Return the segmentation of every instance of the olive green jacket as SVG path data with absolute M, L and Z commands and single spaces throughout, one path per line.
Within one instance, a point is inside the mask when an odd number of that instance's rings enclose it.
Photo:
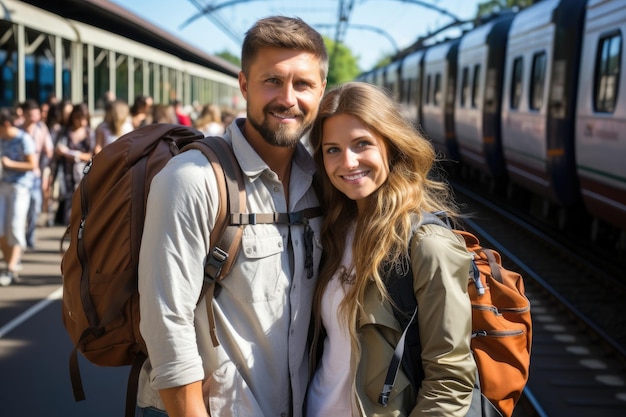
M 404 373 L 399 371 L 386 408 L 377 403 L 396 344 L 401 336 L 401 329 L 394 315 L 389 301 L 383 301 L 373 283 L 366 291 L 364 303 L 364 314 L 359 317 L 358 329 L 361 339 L 361 356 L 356 375 L 357 403 L 363 416 L 433 416 L 458 417 L 465 416 L 469 408 L 476 375 L 476 366 L 470 349 L 471 327 L 471 307 L 467 291 L 471 261 L 471 257 L 460 237 L 443 227 L 435 225 L 424 225 L 416 233 L 411 243 L 411 260 L 414 279 L 414 289 L 419 308 L 418 320 L 425 377 L 417 394 Z

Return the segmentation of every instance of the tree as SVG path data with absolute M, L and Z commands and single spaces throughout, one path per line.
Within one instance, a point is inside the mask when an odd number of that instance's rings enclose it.
M 512 8 L 516 7 L 520 9 L 520 10 L 529 6 L 537 2 L 533 0 L 488 0 L 482 2 L 478 4 L 477 17 L 489 15 L 491 13 L 496 12 L 500 10 Z
M 215 54 L 215 56 L 217 56 L 235 65 L 240 67 L 241 65 L 240 58 L 229 51 L 228 50 L 224 50 L 220 52 Z
M 350 49 L 341 43 L 337 44 L 332 40 L 324 36 L 324 41 L 328 50 L 330 62 L 327 83 L 328 87 L 353 80 L 361 73 L 357 63 L 357 58 L 355 58 Z

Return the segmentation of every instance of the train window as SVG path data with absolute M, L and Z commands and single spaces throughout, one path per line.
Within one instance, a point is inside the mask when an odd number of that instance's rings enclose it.
M 133 93 L 133 98 L 144 94 L 144 62 L 140 59 L 134 59 L 133 64 L 133 86 L 134 84 Z
M 1 72 L 0 83 L 0 105 L 4 107 L 9 107 L 14 106 L 17 102 L 17 84 L 18 80 L 17 71 L 17 46 L 15 36 L 15 32 L 11 23 L 0 20 L 0 33 L 2 40 L 0 47 L 0 68 Z
M 82 82 L 82 102 L 89 103 L 89 96 L 93 97 L 93 93 L 89 89 L 89 81 L 91 77 L 89 73 L 89 51 L 94 49 L 92 47 L 84 43 L 81 51 L 82 55 L 76 59 L 82 59 L 82 74 L 81 78 Z
M 480 92 L 480 78 L 481 68 L 480 63 L 474 66 L 472 87 L 471 102 L 471 108 L 478 108 L 477 102 L 478 104 L 478 96 Z
M 594 84 L 594 111 L 610 113 L 614 112 L 617 100 L 617 95 L 621 70 L 622 38 L 620 32 L 615 34 L 604 36 L 599 41 L 598 53 L 596 58 Z
M 517 109 L 519 108 L 522 95 L 523 69 L 523 57 L 516 57 L 513 62 L 512 75 L 510 89 L 510 102 L 509 104 L 511 109 Z
M 167 104 L 171 102 L 169 95 L 170 88 L 169 81 L 169 69 L 166 67 L 161 67 L 160 77 L 159 82 L 159 87 L 160 103 Z
M 442 90 L 441 79 L 441 75 L 442 74 L 438 73 L 435 76 L 435 83 L 433 91 L 433 105 L 438 106 L 441 101 Z
M 44 102 L 54 91 L 55 72 L 54 71 L 54 37 L 28 28 L 25 28 L 25 71 L 24 75 L 26 99 L 35 99 L 38 103 Z
M 129 80 L 129 76 L 128 57 L 125 55 L 117 54 L 115 58 L 115 84 L 116 98 L 127 102 L 129 101 L 128 92 Z
M 530 95 L 529 100 L 531 110 L 538 110 L 542 107 L 545 84 L 546 60 L 546 52 L 535 53 L 533 57 L 532 74 L 530 89 L 529 93 Z
M 61 87 L 61 94 L 63 99 L 71 100 L 72 86 L 71 80 L 72 66 L 72 44 L 68 39 L 63 39 L 61 43 L 62 49 Z
M 96 98 L 95 105 L 95 109 L 100 110 L 104 110 L 107 92 L 109 91 L 110 81 L 109 63 L 110 51 L 95 47 L 94 48 L 94 97 Z
M 176 99 L 183 100 L 183 94 L 182 87 L 182 81 L 179 77 L 178 71 L 170 68 L 169 73 L 169 79 L 170 93 L 169 95 L 170 99 L 170 103 Z M 181 82 L 179 85 L 179 81 Z
M 155 74 L 157 66 L 153 63 L 148 63 L 147 67 L 148 75 L 148 86 L 147 95 L 151 96 L 156 103 L 160 103 L 159 98 L 157 93 L 156 80 Z
M 460 107 L 465 107 L 465 103 L 469 102 L 468 101 L 469 93 L 469 69 L 468 67 L 464 67 L 462 71 L 461 83 L 460 98 Z

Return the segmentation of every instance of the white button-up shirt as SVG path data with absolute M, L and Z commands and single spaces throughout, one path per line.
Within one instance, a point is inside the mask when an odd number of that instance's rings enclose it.
M 153 180 L 149 197 L 139 263 L 139 283 L 141 314 L 141 331 L 149 349 L 149 358 L 142 372 L 138 402 L 141 407 L 151 406 L 164 409 L 157 390 L 185 385 L 201 379 L 208 408 L 212 416 L 301 416 L 308 376 L 308 354 L 307 339 L 313 294 L 321 254 L 320 235 L 321 217 L 311 219 L 313 268 L 306 270 L 305 225 L 261 224 L 245 227 L 240 253 L 230 273 L 221 283 L 221 291 L 213 302 L 219 346 L 212 347 L 205 300 L 196 305 L 201 289 L 205 261 L 218 204 L 214 172 L 201 152 L 193 150 L 174 157 Z M 247 208 L 249 213 L 294 212 L 319 205 L 311 183 L 315 168 L 312 158 L 302 145 L 298 145 L 292 165 L 288 207 L 282 184 L 241 134 L 238 120 L 228 128 L 224 138 L 231 143 L 244 175 L 247 194 Z

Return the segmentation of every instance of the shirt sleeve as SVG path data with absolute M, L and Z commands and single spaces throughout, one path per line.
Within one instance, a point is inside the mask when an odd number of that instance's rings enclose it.
M 414 273 L 414 285 L 419 309 L 418 318 L 420 337 L 422 348 L 422 360 L 425 376 L 418 394 L 417 404 L 411 415 L 430 416 L 465 416 L 471 401 L 473 387 L 476 375 L 476 366 L 470 349 L 471 331 L 471 306 L 467 291 L 471 259 L 470 253 L 454 233 L 447 229 L 436 225 L 426 225 L 419 230 L 411 245 L 411 260 Z
M 188 151 L 171 160 L 153 179 L 147 203 L 145 223 L 139 259 L 140 329 L 147 346 L 152 369 L 150 380 L 152 387 L 157 390 L 185 385 L 203 379 L 204 375 L 201 358 L 198 349 L 194 323 L 195 313 L 202 286 L 204 274 L 204 262 L 207 253 L 209 224 L 212 220 L 208 190 L 212 180 L 215 185 L 215 178 L 206 158 L 198 151 Z

